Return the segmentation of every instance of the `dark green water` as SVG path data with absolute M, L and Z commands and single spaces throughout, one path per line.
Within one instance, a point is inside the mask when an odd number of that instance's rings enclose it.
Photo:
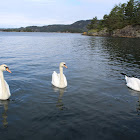
M 6 63 L 13 73 L 11 74 L 4 72 L 5 79 L 9 84 L 12 96 L 11 96 L 10 101 L 0 101 L 0 140 L 139 140 L 140 136 L 140 93 L 126 87 L 124 77 L 119 73 L 123 72 L 130 76 L 134 75 L 140 78 L 140 39 L 122 38 L 91 37 L 78 34 L 48 33 L 4 33 L 0 32 L 0 64 Z M 63 61 L 67 63 L 68 69 L 64 69 L 64 73 L 67 77 L 68 85 L 66 89 L 61 89 L 54 88 L 51 84 L 51 76 L 53 71 L 59 71 L 59 63 Z

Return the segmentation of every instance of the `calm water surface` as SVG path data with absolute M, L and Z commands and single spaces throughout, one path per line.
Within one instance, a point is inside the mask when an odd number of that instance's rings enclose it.
M 92 37 L 76 34 L 50 33 L 6 33 L 0 32 L 0 64 L 6 63 L 13 73 L 11 74 L 4 71 L 5 79 L 9 84 L 12 96 L 11 96 L 10 101 L 0 101 L 0 140 L 139 140 L 140 136 L 140 93 L 126 87 L 124 77 L 119 73 L 123 72 L 130 76 L 134 75 L 140 78 L 140 39 L 120 38 Z M 51 75 L 54 70 L 59 72 L 59 63 L 63 61 L 67 63 L 68 69 L 64 69 L 64 74 L 66 75 L 68 82 L 68 88 L 62 89 L 54 88 L 51 84 Z

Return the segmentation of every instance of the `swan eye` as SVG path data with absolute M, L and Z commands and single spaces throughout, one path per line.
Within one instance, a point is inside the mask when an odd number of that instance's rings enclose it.
M 9 67 L 3 66 L 7 69 Z

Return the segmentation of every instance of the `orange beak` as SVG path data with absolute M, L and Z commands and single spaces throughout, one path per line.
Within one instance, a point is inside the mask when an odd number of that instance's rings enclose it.
M 65 68 L 69 68 L 65 65 L 64 66 Z
M 6 71 L 9 71 L 7 72 L 12 73 L 7 66 Z

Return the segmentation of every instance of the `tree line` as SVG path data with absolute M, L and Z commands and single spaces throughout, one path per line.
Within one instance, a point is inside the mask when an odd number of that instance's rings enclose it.
M 119 5 L 115 5 L 114 7 L 108 15 L 104 15 L 102 20 L 98 20 L 97 17 L 94 17 L 91 21 L 91 23 L 87 26 L 88 30 L 95 29 L 98 31 L 99 31 L 106 28 L 109 33 L 110 31 L 110 34 L 113 30 L 118 29 L 124 28 L 125 26 L 130 25 L 140 25 L 140 0 L 130 0 L 126 3 L 120 4 Z

